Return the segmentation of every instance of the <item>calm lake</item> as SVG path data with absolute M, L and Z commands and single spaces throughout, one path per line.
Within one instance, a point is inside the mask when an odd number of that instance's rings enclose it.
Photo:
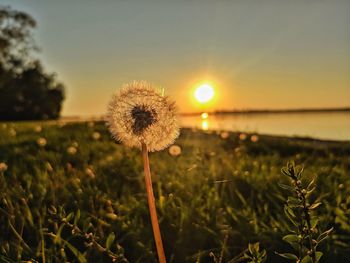
M 236 114 L 216 116 L 212 115 L 205 119 L 202 119 L 201 116 L 181 116 L 181 123 L 182 127 L 195 128 L 205 130 L 221 130 L 259 133 L 272 135 L 295 136 L 310 137 L 322 139 L 337 140 L 350 140 L 350 112 L 316 112 L 311 113 L 288 113 L 244 114 Z

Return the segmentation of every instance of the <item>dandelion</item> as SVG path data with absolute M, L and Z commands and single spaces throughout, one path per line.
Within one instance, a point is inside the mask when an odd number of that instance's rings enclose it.
M 243 154 L 244 150 L 244 149 L 240 147 L 236 147 L 234 150 L 235 155 L 240 156 Z
M 67 153 L 71 155 L 73 155 L 77 153 L 77 148 L 73 146 L 71 146 L 67 148 Z
M 72 146 L 76 148 L 78 148 L 79 144 L 77 143 L 79 142 L 73 141 L 71 145 Z
M 37 139 L 37 144 L 41 147 L 43 147 L 47 144 L 47 140 L 45 138 L 41 137 Z
M 259 138 L 257 135 L 252 135 L 251 137 L 251 141 L 255 143 L 256 142 L 260 139 Z
M 0 172 L 5 172 L 8 168 L 7 164 L 3 162 L 0 162 Z
M 86 175 L 93 179 L 95 178 L 95 175 L 92 168 L 90 167 L 86 168 L 85 171 Z
M 48 162 L 47 161 L 45 165 L 48 172 L 53 172 L 53 168 L 51 164 Z
M 170 155 L 175 156 L 177 156 L 181 154 L 181 150 L 182 151 L 180 146 L 176 145 L 171 145 L 173 146 L 170 146 L 168 150 Z
M 34 129 L 34 131 L 38 133 L 42 131 L 42 127 L 39 125 L 37 125 Z
M 9 130 L 9 134 L 14 137 L 18 134 L 17 133 L 15 129 L 14 128 L 10 128 Z
M 161 92 L 145 81 L 137 82 L 136 81 L 125 85 L 121 91 L 113 97 L 109 105 L 107 119 L 108 126 L 111 133 L 114 138 L 128 146 L 141 148 L 142 144 L 146 144 L 148 151 L 152 152 L 161 150 L 172 144 L 179 134 L 178 125 L 176 116 L 177 112 L 174 102 L 170 101 L 168 97 L 162 96 Z
M 92 137 L 94 140 L 99 140 L 101 138 L 101 134 L 98 132 L 93 132 Z
M 71 163 L 68 162 L 66 165 L 67 170 L 70 171 L 74 171 L 74 169 Z
M 72 179 L 72 180 L 74 184 L 78 185 L 82 182 L 81 181 L 79 178 L 76 178 Z
M 106 157 L 106 161 L 109 162 L 111 162 L 113 160 L 113 156 L 109 155 Z
M 118 218 L 118 216 L 114 213 L 106 213 L 106 215 L 105 216 L 113 221 L 117 220 Z
M 247 136 L 245 133 L 241 133 L 240 135 L 239 133 L 239 139 L 242 141 L 246 140 Z
M 229 133 L 227 132 L 222 132 L 220 135 L 221 138 L 223 139 L 227 139 L 229 137 Z
M 151 219 L 158 256 L 160 263 L 166 262 L 156 210 L 152 185 L 149 163 L 148 152 L 158 151 L 163 149 L 172 144 L 179 134 L 177 118 L 177 111 L 174 103 L 167 97 L 163 96 L 161 92 L 150 84 L 143 81 L 139 82 L 135 81 L 125 85 L 121 91 L 113 97 L 108 107 L 107 122 L 110 132 L 115 139 L 130 147 L 136 147 L 142 149 L 146 188 Z

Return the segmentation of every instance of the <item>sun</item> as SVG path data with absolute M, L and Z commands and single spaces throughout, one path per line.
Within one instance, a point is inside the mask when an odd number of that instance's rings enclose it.
M 194 95 L 196 99 L 198 102 L 203 104 L 209 102 L 213 98 L 215 93 L 213 87 L 209 84 L 205 83 L 207 84 L 203 84 L 197 87 L 194 93 Z

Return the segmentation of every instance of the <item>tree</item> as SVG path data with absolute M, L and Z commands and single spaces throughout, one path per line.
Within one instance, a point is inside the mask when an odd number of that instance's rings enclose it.
M 39 60 L 35 59 L 31 55 L 33 51 L 37 50 L 30 32 L 36 27 L 36 21 L 29 15 L 23 12 L 14 10 L 8 7 L 0 7 L 0 120 L 16 120 L 53 119 L 58 118 L 61 110 L 61 106 L 64 99 L 64 87 L 62 83 L 57 82 L 55 74 L 46 74 Z

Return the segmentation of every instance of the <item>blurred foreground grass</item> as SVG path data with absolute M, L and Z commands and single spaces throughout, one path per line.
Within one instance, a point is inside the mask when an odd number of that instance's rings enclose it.
M 350 142 L 326 142 L 309 139 L 243 135 L 232 133 L 212 133 L 183 129 L 176 143 L 182 150 L 180 155 L 172 157 L 167 150 L 150 154 L 151 166 L 158 211 L 166 254 L 169 262 L 212 262 L 210 252 L 218 255 L 223 252 L 223 262 L 228 262 L 244 250 L 249 243 L 259 242 L 268 254 L 268 262 L 287 262 L 273 253 L 291 251 L 291 247 L 281 239 L 288 231 L 289 223 L 283 212 L 283 207 L 287 194 L 277 183 L 286 180 L 280 173 L 281 167 L 291 160 L 305 166 L 304 177 L 309 178 L 317 174 L 317 188 L 313 195 L 322 197 L 322 205 L 318 208 L 320 227 L 324 230 L 334 225 L 335 233 L 322 247 L 324 254 L 321 262 L 350 262 Z M 0 123 L 0 175 L 0 262 L 16 262 L 30 260 L 37 262 L 111 262 L 113 258 L 118 262 L 157 262 L 148 211 L 140 152 L 114 143 L 103 123 L 87 123 L 71 124 L 28 122 L 27 123 Z

